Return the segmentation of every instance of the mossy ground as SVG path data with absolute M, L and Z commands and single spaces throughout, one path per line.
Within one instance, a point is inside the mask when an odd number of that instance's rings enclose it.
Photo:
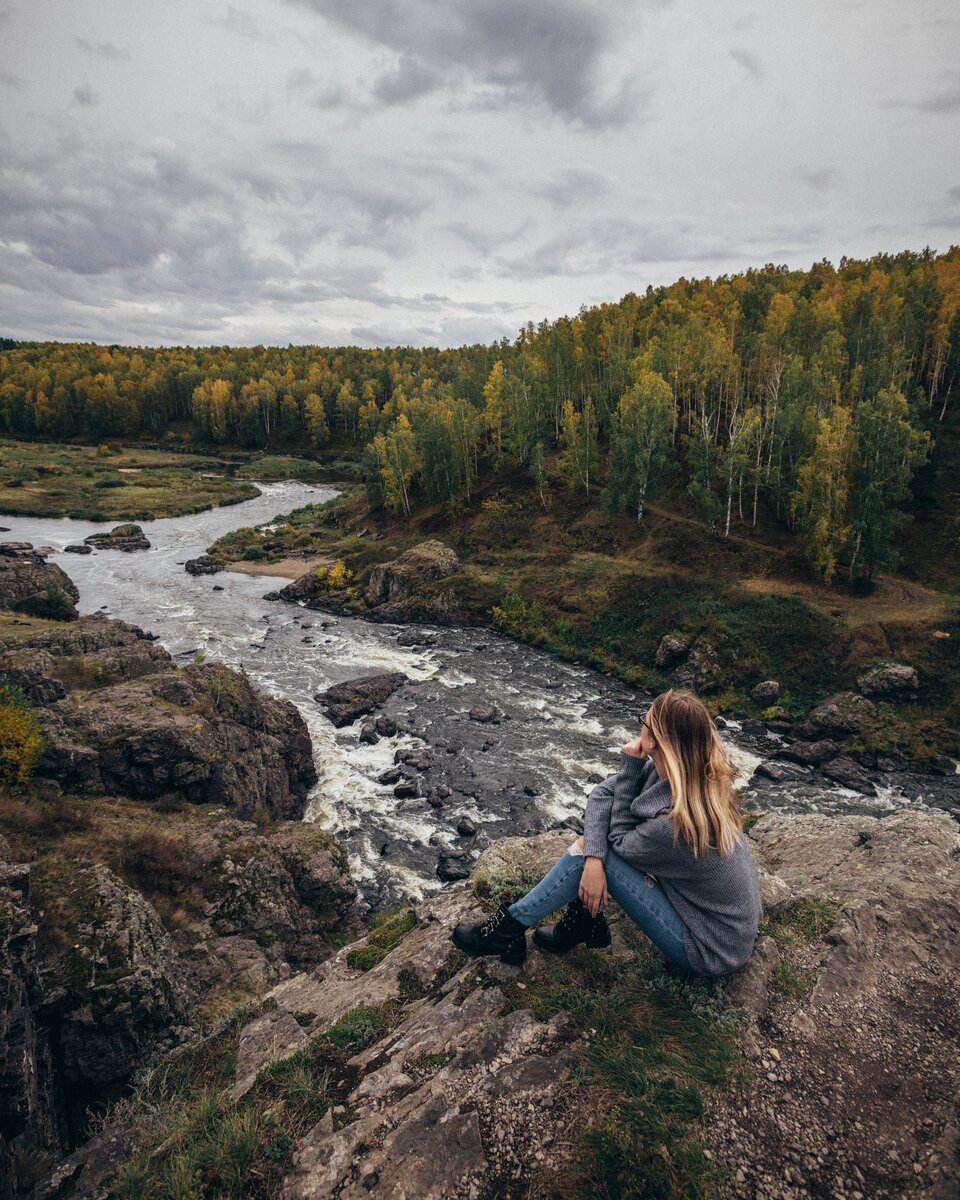
M 144 520 L 182 515 L 253 498 L 260 493 L 249 481 L 228 477 L 228 468 L 221 459 L 134 448 L 40 444 L 0 441 L 0 512 L 14 515 L 73 518 L 94 521 Z
M 815 984 L 816 972 L 806 961 L 805 948 L 825 935 L 835 922 L 838 908 L 826 897 L 799 902 L 761 925 L 760 936 L 770 936 L 777 942 L 781 956 L 772 973 L 769 988 L 772 998 L 797 998 L 806 995 Z
M 386 1034 L 401 1014 L 399 1004 L 356 1007 L 296 1053 L 261 1070 L 251 1091 L 238 1102 L 231 1099 L 240 1029 L 264 1009 L 249 1005 L 234 1014 L 217 1032 L 171 1056 L 164 1065 L 149 1074 L 133 1096 L 118 1107 L 112 1117 L 132 1132 L 131 1144 L 111 1184 L 110 1194 L 121 1200 L 183 1200 L 187 1197 L 221 1200 L 255 1197 L 270 1200 L 280 1195 L 282 1181 L 291 1165 L 296 1143 L 327 1111 L 345 1099 L 353 1079 L 346 1060 Z

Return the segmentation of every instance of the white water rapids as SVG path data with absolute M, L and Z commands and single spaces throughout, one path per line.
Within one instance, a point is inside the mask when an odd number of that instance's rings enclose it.
M 246 503 L 189 516 L 141 523 L 153 549 L 143 552 L 97 551 L 87 557 L 62 554 L 63 547 L 111 526 L 67 520 L 1 516 L 5 540 L 22 540 L 57 551 L 51 557 L 79 586 L 81 613 L 101 611 L 155 632 L 171 654 L 188 663 L 197 653 L 245 669 L 259 686 L 296 704 L 309 724 L 319 776 L 306 817 L 333 829 L 345 842 L 357 880 L 372 903 L 383 904 L 440 887 L 435 871 L 438 850 L 460 844 L 455 826 L 466 815 L 481 826 L 478 848 L 489 838 L 546 827 L 581 811 L 591 775 L 605 776 L 615 768 L 617 747 L 636 736 L 638 695 L 619 682 L 484 630 L 433 630 L 431 646 L 405 648 L 397 644 L 398 627 L 340 618 L 262 599 L 285 581 L 232 573 L 192 577 L 181 566 L 231 529 L 266 522 L 295 508 L 331 498 L 336 489 L 286 482 L 259 484 L 263 495 Z M 401 723 L 401 733 L 371 746 L 358 743 L 358 726 L 335 730 L 313 699 L 314 694 L 342 680 L 384 671 L 403 671 L 413 683 L 391 697 L 385 710 Z M 919 800 L 915 790 L 908 801 L 899 786 L 884 787 L 875 800 L 859 796 L 798 770 L 798 779 L 759 786 L 751 803 L 757 806 L 881 813 Z M 422 797 L 399 801 L 376 777 L 392 765 L 397 748 L 430 746 L 437 768 L 451 769 L 454 794 L 443 808 L 433 809 Z M 746 781 L 776 738 L 741 738 L 733 727 L 725 736 Z M 501 725 L 479 726 L 465 715 L 478 705 L 495 705 L 503 716 Z

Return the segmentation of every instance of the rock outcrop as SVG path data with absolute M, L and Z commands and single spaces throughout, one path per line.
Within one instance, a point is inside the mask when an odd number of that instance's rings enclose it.
M 140 526 L 128 523 L 116 526 L 108 533 L 98 533 L 90 535 L 84 539 L 84 544 L 99 550 L 113 549 L 128 552 L 150 549 L 150 543 Z
M 157 673 L 174 667 L 171 657 L 154 638 L 136 626 L 94 614 L 62 626 L 37 631 L 0 645 L 0 674 L 5 674 L 26 693 L 33 703 L 42 706 L 64 698 L 68 689 L 88 689 Z
M 684 661 L 673 669 L 672 678 L 675 686 L 703 694 L 717 690 L 723 683 L 723 674 L 716 647 L 706 638 L 700 635 L 693 643 Z
M 814 736 L 840 737 L 859 732 L 880 715 L 876 705 L 864 696 L 854 692 L 840 692 L 823 700 L 810 712 L 803 730 L 805 736 Z
M 30 548 L 13 553 L 0 554 L 0 607 L 38 617 L 59 620 L 76 620 L 79 591 L 70 579 L 57 565 L 48 563 Z
M 428 583 L 448 577 L 461 569 L 461 565 L 454 551 L 439 541 L 426 541 L 405 552 L 392 562 L 374 567 L 370 575 L 365 598 L 371 606 L 401 600 L 411 595 Z
M 48 884 L 48 901 L 56 907 L 45 913 L 45 924 L 55 948 L 45 957 L 46 987 L 41 1008 L 42 1018 L 50 1030 L 72 1127 L 80 1129 L 87 1104 L 117 1097 L 133 1072 L 164 1049 L 177 1044 L 190 1035 L 189 1016 L 191 1001 L 170 937 L 150 904 L 102 864 L 81 865 L 67 878 L 60 878 L 56 891 Z
M 373 567 L 364 597 L 374 619 L 386 621 L 429 623 L 447 625 L 463 622 L 467 617 L 454 593 L 444 582 L 461 572 L 461 563 L 451 548 L 438 541 L 427 541 L 410 549 L 391 562 Z
M 175 873 L 181 903 L 191 912 L 191 920 L 166 930 L 149 900 L 102 864 L 55 858 L 35 865 L 31 896 L 31 867 L 10 863 L 0 848 L 0 934 L 6 947 L 0 970 L 0 1087 L 4 1116 L 0 1123 L 0 1180 L 5 1164 L 45 1153 L 54 1159 L 86 1132 L 87 1108 L 123 1094 L 135 1072 L 193 1033 L 197 1005 L 220 994 L 256 996 L 290 973 L 290 964 L 317 963 L 329 953 L 332 939 L 352 923 L 356 889 L 346 873 L 344 856 L 329 833 L 298 822 L 283 823 L 264 835 L 251 823 L 228 818 L 200 824 L 169 818 L 155 835 L 132 822 L 126 841 L 126 855 L 137 876 Z
M 917 670 L 909 665 L 894 663 L 882 663 L 862 673 L 857 680 L 857 687 L 863 695 L 877 699 L 902 701 L 917 699 L 919 683 Z
M 81 704 L 71 694 L 38 712 L 47 742 L 37 769 L 63 785 L 88 794 L 121 793 L 149 799 L 168 794 L 179 795 L 191 803 L 224 803 L 242 817 L 260 813 L 283 818 L 302 816 L 309 788 L 317 780 L 309 734 L 295 705 L 259 693 L 245 677 L 219 664 L 203 664 L 85 692 Z
M 48 1032 L 37 1016 L 42 993 L 39 958 L 36 945 L 37 927 L 29 907 L 30 867 L 9 861 L 9 851 L 0 838 L 0 1115 L 0 1200 L 11 1200 L 19 1191 L 21 1165 L 47 1156 L 54 1161 L 59 1157 L 61 1146 L 52 1050 Z
M 955 823 L 945 814 L 906 812 L 882 819 L 812 815 L 765 815 L 751 831 L 768 921 L 749 966 L 727 983 L 727 996 L 745 1010 L 739 1037 L 753 1069 L 732 1092 L 711 1092 L 699 1135 L 730 1174 L 728 1193 L 737 1198 L 851 1194 L 914 1198 L 950 1195 L 960 1173 L 956 1157 L 944 1154 L 960 1071 L 960 882 Z M 273 1103 L 263 1070 L 296 1054 L 306 1064 L 340 1031 L 331 1075 L 334 1106 L 290 1148 L 281 1189 L 285 1199 L 480 1195 L 484 1187 L 512 1197 L 553 1183 L 578 1150 L 571 1135 L 605 1120 L 589 1092 L 569 1086 L 570 1075 L 589 1063 L 595 1029 L 558 1007 L 557 976 L 547 975 L 547 1009 L 533 1003 L 543 971 L 557 967 L 534 950 L 521 970 L 492 960 L 466 960 L 450 947 L 450 927 L 482 914 L 471 894 L 457 887 L 421 903 L 386 944 L 375 931 L 311 970 L 278 983 L 235 1037 L 234 1099 Z M 500 842 L 483 854 L 474 875 L 482 891 L 538 876 L 565 850 L 571 834 L 558 833 Z M 605 980 L 634 969 L 636 936 L 614 906 Z M 819 932 L 801 933 L 806 904 L 825 916 Z M 643 1038 L 658 1037 L 656 1026 L 643 1024 L 643 999 L 636 994 Z M 675 1004 L 688 1004 L 690 984 L 676 980 Z M 651 951 L 651 987 L 664 987 Z M 707 988 L 700 1001 L 716 1012 L 717 997 Z
M 89 794 L 117 793 L 150 800 L 169 793 L 194 803 L 223 803 L 243 817 L 260 813 L 279 818 L 301 817 L 308 791 L 316 779 L 309 733 L 295 705 L 259 693 L 245 676 L 216 663 L 176 669 L 168 653 L 138 627 L 94 615 L 67 626 L 40 631 L 0 644 L 0 667 L 35 703 L 46 740 L 37 771 L 65 787 Z
M 672 667 L 684 659 L 689 650 L 693 640 L 692 635 L 683 635 L 675 633 L 668 633 L 662 637 L 655 655 L 655 664 L 658 668 L 665 669 Z

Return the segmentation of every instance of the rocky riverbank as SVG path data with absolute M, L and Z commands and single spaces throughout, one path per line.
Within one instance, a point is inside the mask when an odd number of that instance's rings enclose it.
M 0 1028 L 0 1097 L 13 1117 L 0 1128 L 0 1173 L 11 1195 L 140 1197 L 172 1180 L 202 1178 L 208 1195 L 222 1195 L 236 1178 L 261 1195 L 593 1196 L 599 1194 L 778 1196 L 945 1197 L 956 1184 L 953 1105 L 957 1093 L 959 893 L 956 822 L 946 813 L 901 812 L 889 817 L 765 814 L 750 831 L 764 874 L 766 923 L 751 966 L 724 988 L 673 973 L 624 920 L 616 920 L 613 951 L 546 961 L 534 952 L 523 971 L 461 959 L 448 942 L 449 925 L 523 889 L 567 845 L 569 830 L 510 840 L 500 829 L 542 829 L 537 777 L 522 776 L 496 748 L 516 718 L 510 700 L 448 712 L 424 703 L 411 716 L 403 676 L 335 686 L 322 697 L 337 721 L 367 716 L 358 737 L 389 740 L 411 719 L 427 747 L 398 751 L 396 805 L 438 805 L 461 840 L 426 849 L 472 882 L 376 919 L 362 938 L 333 953 L 350 934 L 354 890 L 337 841 L 298 820 L 312 776 L 309 742 L 295 707 L 260 694 L 242 674 L 204 663 L 181 668 L 139 627 L 92 616 L 62 623 L 7 613 L 0 669 L 28 698 L 49 739 L 35 781 L 0 797 L 0 932 L 5 947 Z M 828 703 L 825 718 L 884 701 L 857 691 L 858 700 Z M 388 576 L 377 589 L 384 606 L 406 600 Z M 90 1141 L 91 1115 L 112 1104 L 113 1119 Z M 798 745 L 829 741 L 830 728 L 798 730 Z M 484 813 L 480 834 L 463 807 L 472 796 Z M 766 765 L 787 775 L 810 767 L 786 758 Z M 759 774 L 752 800 L 782 783 Z M 138 1069 L 155 1067 L 127 1097 Z M 445 587 L 443 574 L 416 587 Z
M 747 716 L 742 728 L 748 733 L 772 732 L 786 741 L 773 753 L 782 765 L 764 763 L 760 777 L 777 782 L 786 777 L 782 763 L 794 763 L 817 770 L 826 779 L 870 797 L 897 772 L 909 766 L 943 777 L 956 777 L 958 764 L 948 755 L 933 753 L 928 746 L 918 750 L 914 740 L 899 743 L 917 701 L 920 687 L 918 672 L 912 665 L 880 660 L 858 674 L 853 688 L 823 697 L 797 719 L 779 702 L 788 689 L 777 679 L 760 680 L 751 691 L 755 715 Z M 434 540 L 413 547 L 393 561 L 371 567 L 365 586 L 331 586 L 329 571 L 307 573 L 268 597 L 331 613 L 352 613 L 377 622 L 446 625 L 476 624 L 482 617 L 465 602 L 459 582 L 463 566 L 452 549 Z M 653 662 L 665 685 L 692 689 L 709 701 L 724 685 L 724 672 L 715 638 L 672 632 L 661 637 Z M 919 754 L 913 761 L 907 751 Z
M 2 1200 L 26 1193 L 47 1167 L 87 1138 L 94 1115 L 124 1095 L 137 1071 L 193 1036 L 207 1023 L 303 967 L 321 961 L 352 927 L 355 892 L 342 852 L 330 835 L 301 821 L 308 789 L 316 780 L 309 735 L 294 705 L 261 694 L 244 675 L 217 664 L 177 668 L 166 651 L 138 627 L 98 616 L 55 622 L 17 617 L 15 632 L 0 639 L 0 672 L 27 704 L 45 742 L 31 782 L 5 785 L 0 796 L 0 1046 L 0 1181 Z M 41 592 L 57 568 L 40 562 L 27 564 Z M 15 709 L 3 710 L 4 729 L 14 730 Z

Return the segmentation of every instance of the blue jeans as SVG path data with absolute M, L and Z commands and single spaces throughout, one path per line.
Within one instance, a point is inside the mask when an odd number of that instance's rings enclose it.
M 661 951 L 673 962 L 689 969 L 690 965 L 684 943 L 685 926 L 660 884 L 610 851 L 604 864 L 608 893 Z M 530 892 L 509 908 L 510 915 L 528 928 L 577 898 L 585 859 L 582 855 L 566 853 Z

